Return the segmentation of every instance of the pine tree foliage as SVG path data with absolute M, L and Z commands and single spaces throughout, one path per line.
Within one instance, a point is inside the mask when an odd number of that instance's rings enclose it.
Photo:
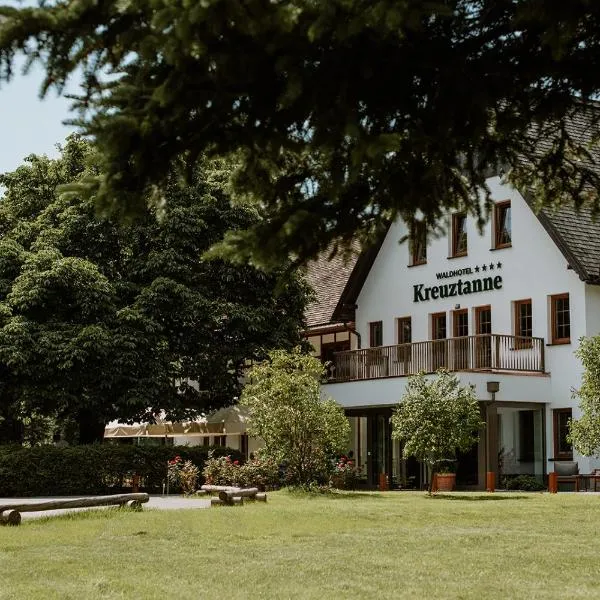
M 95 151 L 84 141 L 74 136 L 66 143 L 58 160 L 31 155 L 18 170 L 0 177 L 6 191 L 0 206 L 0 371 L 3 414 L 37 414 L 57 417 L 61 422 L 70 419 L 79 425 L 81 442 L 99 438 L 107 421 L 152 419 L 163 411 L 168 419 L 185 418 L 230 404 L 239 394 L 246 360 L 262 360 L 270 349 L 298 345 L 308 291 L 298 275 L 267 274 L 247 265 L 233 265 L 220 260 L 201 260 L 202 254 L 228 230 L 250 226 L 258 217 L 252 207 L 232 206 L 225 188 L 231 167 L 223 162 L 200 162 L 187 186 L 173 175 L 165 187 L 168 201 L 159 220 L 155 210 L 148 210 L 128 226 L 96 215 L 93 199 L 82 199 L 74 194 L 56 194 L 57 185 L 71 184 L 97 171 Z
M 126 214 L 143 212 L 149 197 L 162 203 L 171 168 L 181 156 L 190 164 L 203 153 L 224 156 L 235 153 L 240 165 L 233 177 L 236 194 L 255 201 L 264 218 L 231 235 L 220 253 L 270 264 L 291 253 L 300 261 L 331 245 L 345 247 L 351 239 L 370 240 L 400 214 L 408 219 L 424 216 L 432 228 L 445 209 L 460 207 L 483 219 L 487 210 L 477 198 L 489 198 L 485 180 L 491 171 L 505 170 L 512 182 L 530 189 L 539 203 L 586 202 L 598 211 L 597 114 L 582 102 L 596 99 L 600 90 L 600 4 L 589 0 L 550 2 L 543 0 L 236 0 L 63 0 L 34 7 L 0 7 L 0 78 L 10 79 L 17 54 L 24 51 L 31 62 L 40 62 L 47 73 L 42 91 L 62 88 L 68 76 L 83 72 L 85 90 L 73 102 L 83 132 L 96 138 L 102 159 L 101 169 L 81 186 L 98 192 L 99 205 Z M 582 127 L 574 124 L 583 110 L 587 124 Z

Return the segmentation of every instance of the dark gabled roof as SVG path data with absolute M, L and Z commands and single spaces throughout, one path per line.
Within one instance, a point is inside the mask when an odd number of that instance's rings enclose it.
M 579 276 L 581 280 L 593 284 L 600 284 L 600 222 L 592 219 L 591 211 L 583 206 L 578 212 L 573 206 L 563 206 L 556 210 L 543 209 L 537 215 L 540 222 L 563 254 L 568 264 Z
M 600 221 L 592 216 L 592 209 L 584 204 L 578 210 L 571 204 L 565 204 L 555 208 L 544 208 L 537 213 L 538 218 L 554 242 L 564 255 L 569 265 L 583 281 L 594 284 L 600 284 Z M 600 105 L 593 103 L 584 104 L 566 120 L 566 128 L 573 141 L 589 150 L 591 157 L 579 157 L 586 166 L 596 173 L 600 172 L 600 158 L 598 154 L 598 137 L 599 133 Z M 537 138 L 535 147 L 546 152 L 552 143 L 552 138 Z M 531 205 L 531 194 L 526 191 L 524 196 Z
M 314 328 L 320 326 L 337 323 L 346 323 L 355 321 L 355 302 L 383 242 L 385 238 L 384 233 L 375 244 L 366 250 L 360 252 L 360 246 L 355 243 L 349 255 L 337 254 L 332 257 L 330 252 L 323 253 L 317 260 L 310 262 L 307 266 L 307 280 L 315 292 L 316 298 L 308 307 L 305 315 L 308 328 Z
M 339 321 L 333 318 L 335 309 L 356 265 L 359 255 L 358 247 L 354 252 L 347 256 L 340 254 L 331 257 L 329 252 L 324 253 L 317 259 L 308 263 L 306 275 L 308 282 L 315 292 L 315 300 L 308 305 L 305 315 L 308 328 L 334 323 Z

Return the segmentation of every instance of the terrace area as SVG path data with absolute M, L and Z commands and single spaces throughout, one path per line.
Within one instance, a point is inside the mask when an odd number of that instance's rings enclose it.
M 388 346 L 383 346 L 339 352 L 335 353 L 330 370 L 329 383 L 407 376 L 421 372 L 432 373 L 441 368 L 445 368 L 451 371 L 505 371 L 536 373 L 545 373 L 544 350 L 544 338 L 527 337 L 499 334 L 487 334 L 443 339 Z

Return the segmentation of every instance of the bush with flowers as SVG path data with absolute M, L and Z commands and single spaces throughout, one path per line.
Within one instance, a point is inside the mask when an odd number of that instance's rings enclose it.
M 185 495 L 191 495 L 196 491 L 200 472 L 198 467 L 189 460 L 184 461 L 180 456 L 176 456 L 168 462 L 168 477 L 169 481 L 176 486 L 179 486 Z
M 202 473 L 207 484 L 236 486 L 241 487 L 257 487 L 261 490 L 276 487 L 279 482 L 279 473 L 277 464 L 271 459 L 258 456 L 253 458 L 244 464 L 237 460 L 232 460 L 230 456 L 216 458 L 209 454 Z
M 360 474 L 360 469 L 356 467 L 355 462 L 343 454 L 336 462 L 333 469 L 333 472 L 330 478 L 330 485 L 335 488 L 346 490 L 356 489 Z

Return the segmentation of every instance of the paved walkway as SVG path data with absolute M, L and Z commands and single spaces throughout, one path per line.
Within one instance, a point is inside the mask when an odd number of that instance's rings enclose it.
M 202 509 L 210 507 L 210 498 L 187 498 L 175 495 L 169 496 L 150 496 L 149 502 L 142 505 L 143 509 L 171 510 L 190 509 Z M 25 512 L 21 513 L 23 520 L 63 514 L 73 512 L 77 512 L 89 510 L 96 510 L 115 507 L 96 507 L 52 510 L 39 512 Z M 49 497 L 27 498 L 0 498 L 0 505 L 19 504 L 33 503 L 61 499 L 71 499 L 83 496 L 71 496 L 67 497 Z

